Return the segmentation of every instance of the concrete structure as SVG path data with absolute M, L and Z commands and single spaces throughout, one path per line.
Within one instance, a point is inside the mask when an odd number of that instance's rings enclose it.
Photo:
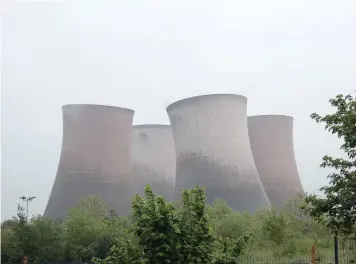
M 142 195 L 144 194 L 144 189 L 147 184 L 150 184 L 154 192 L 165 197 L 168 200 L 173 200 L 174 196 L 174 184 L 176 169 L 175 151 L 172 131 L 170 125 L 137 125 L 132 127 L 132 179 L 133 189 L 135 193 Z
M 63 219 L 67 217 L 68 210 L 76 204 L 80 198 L 91 195 L 99 196 L 108 207 L 110 209 L 115 209 L 120 216 L 129 213 L 131 209 L 130 176 L 131 167 L 130 158 L 130 150 L 131 146 L 130 142 L 132 123 L 134 111 L 128 109 L 116 107 L 96 105 L 66 105 L 62 107 L 63 113 L 63 130 L 62 149 L 57 174 L 45 212 L 43 216 L 55 219 Z
M 243 96 L 228 94 L 216 94 L 212 95 L 204 95 L 180 100 L 168 106 L 167 110 L 173 131 L 176 152 L 177 168 L 175 186 L 175 194 L 177 199 L 181 188 L 191 188 L 198 184 L 206 188 L 208 203 L 217 198 L 221 198 L 227 201 L 230 206 L 237 210 L 252 212 L 256 210 L 270 205 L 262 187 L 253 158 L 248 137 L 247 122 L 247 99 Z
M 250 143 L 256 165 L 263 185 L 266 193 L 271 203 L 278 209 L 282 208 L 289 199 L 299 193 L 304 193 L 299 176 L 294 154 L 293 137 L 293 118 L 289 116 L 277 115 L 264 115 L 248 117 L 248 124 Z

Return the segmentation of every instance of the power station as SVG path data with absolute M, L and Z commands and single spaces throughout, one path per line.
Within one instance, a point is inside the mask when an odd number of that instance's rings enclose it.
M 97 196 L 107 205 L 108 209 L 114 209 L 118 215 L 127 215 L 131 213 L 132 200 L 135 194 L 144 195 L 144 189 L 147 184 L 151 185 L 154 192 L 170 201 L 180 199 L 181 189 L 195 188 L 196 184 L 205 188 L 208 203 L 212 203 L 216 198 L 226 200 L 229 206 L 236 210 L 251 212 L 272 205 L 281 210 L 294 195 L 304 194 L 295 159 L 293 141 L 293 117 L 278 115 L 264 115 L 247 117 L 247 98 L 236 94 L 209 94 L 182 99 L 169 105 L 166 109 L 171 125 L 149 124 L 132 126 L 134 111 L 130 109 L 109 106 L 84 104 L 64 105 L 62 109 L 63 115 L 63 134 L 61 154 L 56 178 L 43 217 L 55 219 L 65 219 L 70 209 L 82 198 L 88 196 Z
M 303 188 L 299 176 L 295 158 L 293 140 L 293 118 L 289 116 L 277 115 L 248 116 L 248 129 L 252 152 L 262 183 L 271 203 L 278 209 L 283 208 L 290 199 L 298 194 L 303 194 Z
M 102 199 L 109 209 L 114 209 L 119 215 L 128 214 L 131 210 L 130 176 L 131 170 L 131 159 L 130 155 L 131 151 L 131 134 L 134 111 L 129 109 L 108 106 L 96 105 L 65 105 L 62 107 L 63 117 L 63 132 L 62 147 L 58 169 L 56 177 L 44 215 L 46 217 L 54 219 L 62 219 L 66 218 L 71 207 L 75 206 L 79 199 L 91 195 L 95 195 Z
M 131 180 L 134 193 L 144 195 L 145 185 L 150 184 L 154 192 L 162 196 L 168 200 L 173 200 L 174 196 L 174 184 L 176 169 L 176 163 L 174 142 L 171 127 L 168 125 L 135 125 L 132 129 L 132 152 L 131 156 L 132 162 L 132 175 Z
M 226 200 L 229 206 L 236 210 L 253 212 L 270 204 L 261 184 L 251 151 L 247 126 L 247 98 L 239 95 L 227 94 L 214 94 L 188 98 L 175 102 L 167 107 L 167 111 L 173 131 L 176 155 L 176 162 L 175 199 L 178 199 L 181 188 L 193 188 L 196 184 L 206 188 L 207 199 L 209 203 L 218 198 Z

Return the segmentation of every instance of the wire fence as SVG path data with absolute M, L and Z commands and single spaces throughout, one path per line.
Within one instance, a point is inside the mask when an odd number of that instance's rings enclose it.
M 288 258 L 256 257 L 241 257 L 238 262 L 238 264 L 312 264 L 310 258 Z M 328 257 L 326 258 L 317 258 L 315 262 L 315 264 L 335 264 L 335 260 L 334 257 Z M 56 262 L 50 262 L 46 264 L 94 264 L 90 261 L 74 262 L 58 261 L 54 261 Z M 343 257 L 341 256 L 339 260 L 339 264 L 356 264 L 356 260 L 348 257 Z M 34 263 L 29 260 L 28 263 Z
M 269 257 L 247 256 L 241 256 L 239 259 L 238 264 L 313 264 L 313 263 L 310 257 L 306 257 L 302 258 L 298 257 L 291 258 L 279 257 Z M 352 255 L 348 247 L 346 251 L 342 251 L 339 257 L 339 264 L 356 264 L 356 260 L 354 252 L 356 250 L 352 250 Z M 316 257 L 315 264 L 335 264 L 335 257 Z M 93 264 L 90 261 L 86 262 L 82 261 L 83 262 L 69 262 L 59 261 L 57 262 L 48 263 L 51 264 Z
M 265 257 L 241 257 L 238 263 L 245 264 L 310 264 L 312 263 L 310 259 L 311 258 L 285 258 Z M 332 258 L 325 258 L 323 259 L 319 259 L 314 263 L 317 264 L 334 264 L 334 259 Z
M 314 259 L 310 256 L 300 257 L 292 257 L 288 258 L 284 257 L 248 256 L 241 256 L 239 259 L 238 264 L 335 264 L 336 262 L 335 257 L 320 257 L 317 253 Z M 356 264 L 356 240 L 339 239 L 339 260 L 338 264 Z M 90 261 L 73 262 L 67 261 L 56 261 L 54 262 L 50 262 L 47 264 L 94 264 Z M 29 258 L 28 264 L 33 263 Z
M 238 262 L 238 264 L 312 264 L 310 258 L 285 258 L 265 257 L 241 257 Z M 315 264 L 332 264 L 336 263 L 334 257 L 329 257 L 325 258 L 317 258 L 315 262 Z M 75 262 L 58 261 L 54 262 L 47 263 L 50 264 L 91 264 L 93 263 L 89 261 Z M 341 256 L 339 260 L 339 264 L 355 264 L 356 262 L 355 260 L 348 258 L 343 257 Z M 32 262 L 29 259 L 29 264 Z
M 340 264 L 356 264 L 356 240 L 354 239 L 340 239 L 339 246 L 339 252 L 340 260 Z

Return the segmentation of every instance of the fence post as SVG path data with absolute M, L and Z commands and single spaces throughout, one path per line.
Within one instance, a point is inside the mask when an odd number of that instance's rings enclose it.
M 334 256 L 335 264 L 339 264 L 339 251 L 338 242 L 338 238 L 336 234 L 334 237 Z
M 23 264 L 28 264 L 28 257 L 26 256 L 24 256 L 23 260 Z
M 316 264 L 316 246 L 317 245 L 313 244 L 311 250 L 311 264 Z

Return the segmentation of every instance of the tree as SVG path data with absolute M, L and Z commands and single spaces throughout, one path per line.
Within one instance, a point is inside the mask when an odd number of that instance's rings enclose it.
M 30 219 L 31 237 L 32 243 L 36 244 L 35 245 L 35 249 L 33 253 L 33 257 L 32 262 L 37 263 L 45 263 L 49 261 L 57 260 L 61 258 L 63 254 L 64 245 L 63 226 L 62 222 L 46 219 L 41 216 L 37 215 Z
M 145 190 L 146 195 L 145 199 L 137 195 L 133 202 L 133 230 L 138 242 L 138 248 L 133 241 L 120 239 L 116 243 L 111 249 L 109 256 L 102 260 L 98 259 L 94 259 L 95 263 L 150 263 L 148 264 L 173 263 L 191 264 L 200 263 L 205 264 L 212 263 L 214 254 L 214 238 L 209 227 L 205 201 L 205 191 L 198 186 L 191 190 L 183 190 L 182 193 L 183 198 L 181 211 L 177 212 L 175 207 L 170 203 L 165 202 L 164 198 L 153 193 L 151 187 L 147 186 Z
M 319 189 L 324 192 L 325 197 L 321 197 L 314 195 L 309 195 L 306 199 L 308 205 L 305 209 L 314 217 L 320 221 L 325 221 L 330 229 L 336 234 L 356 234 L 356 141 L 356 98 L 350 95 L 343 95 L 341 94 L 329 100 L 331 106 L 335 109 L 334 113 L 323 116 L 313 113 L 311 116 L 316 122 L 325 124 L 325 130 L 337 135 L 343 142 L 341 149 L 346 153 L 346 158 L 337 158 L 326 155 L 323 159 L 321 167 L 326 168 L 326 167 L 334 169 L 334 172 L 328 175 L 329 180 L 329 185 Z
M 18 206 L 18 210 L 17 217 L 12 218 L 11 225 L 5 225 L 2 229 L 2 260 L 6 262 L 7 261 L 18 263 L 22 260 L 24 256 L 28 256 L 31 263 L 44 263 L 48 261 L 59 259 L 63 252 L 63 238 L 62 236 L 63 232 L 62 225 L 58 222 L 45 219 L 39 216 L 34 217 L 27 222 L 25 211 L 23 207 Z
M 208 211 L 209 215 L 210 225 L 213 229 L 214 234 L 218 237 L 236 239 L 243 235 L 247 232 L 254 233 L 254 227 L 258 227 L 255 217 L 247 213 L 243 212 L 234 211 L 231 207 L 228 206 L 227 202 L 223 200 L 217 199 L 213 203 L 210 207 L 208 204 Z
M 90 196 L 81 199 L 75 207 L 70 210 L 69 217 L 66 223 L 66 238 L 67 242 L 66 247 L 67 258 L 83 261 L 87 261 L 96 255 L 100 248 L 99 241 L 101 241 L 105 229 L 104 220 L 108 215 L 107 208 L 99 198 L 94 196 Z
M 298 195 L 289 200 L 286 205 L 285 213 L 289 216 L 291 223 L 298 234 L 298 237 L 311 238 L 316 244 L 320 240 L 330 237 L 330 232 L 325 225 L 321 224 L 315 219 L 309 215 L 307 211 L 303 209 L 307 206 L 305 199 L 305 194 L 298 194 Z
M 180 249 L 181 263 L 211 263 L 213 256 L 213 245 L 214 239 L 208 223 L 208 216 L 206 210 L 206 199 L 205 190 L 198 186 L 190 190 L 182 190 L 183 208 L 179 222 L 180 232 Z
M 2 226 L 1 229 L 1 260 L 3 263 L 7 263 L 11 258 L 13 255 L 14 249 L 12 244 L 15 239 L 14 234 L 14 230 L 13 232 L 12 227 L 4 226 Z
M 294 252 L 290 252 L 295 246 L 295 234 L 292 228 L 291 222 L 289 217 L 283 213 L 276 214 L 278 213 L 273 208 L 269 211 L 268 211 L 263 223 L 262 228 L 263 233 L 265 241 L 269 241 L 269 243 L 272 248 L 273 254 L 278 256 L 286 254 Z
M 175 209 L 172 204 L 165 202 L 164 198 L 155 194 L 149 185 L 145 188 L 146 200 L 138 195 L 134 198 L 133 205 L 134 229 L 135 236 L 137 236 L 145 258 L 148 263 L 179 263 L 179 251 L 178 236 L 179 232 L 178 225 L 178 220 L 175 213 Z
M 8 219 L 4 220 L 1 224 L 1 228 L 3 228 L 3 229 L 15 227 L 17 224 L 17 219 L 11 218 L 13 219 Z
M 12 228 L 13 232 L 13 242 L 12 240 L 13 251 L 11 252 L 10 259 L 13 261 L 18 261 L 22 260 L 23 256 L 28 256 L 32 259 L 36 250 L 35 241 L 31 238 L 33 237 L 31 227 L 27 222 L 25 211 L 25 209 L 19 205 L 18 207 L 17 217 L 13 217 L 17 224 Z
M 102 259 L 95 257 L 92 260 L 93 263 L 98 264 L 119 264 L 117 263 L 124 264 L 143 264 L 144 262 L 145 261 L 141 260 L 142 256 L 141 248 L 137 245 L 131 241 L 123 238 L 119 238 L 116 242 L 110 249 L 109 255 Z
M 237 239 L 231 239 L 228 237 L 223 238 L 221 237 L 217 240 L 218 242 L 216 245 L 216 255 L 214 260 L 214 264 L 235 264 L 239 263 L 239 258 L 245 248 L 250 236 L 250 233 L 247 232 L 242 236 Z
M 106 256 L 109 252 L 111 247 L 119 242 L 120 245 L 124 245 L 127 241 L 131 241 L 136 240 L 132 233 L 130 228 L 129 223 L 126 217 L 118 216 L 116 214 L 112 209 L 108 214 L 103 220 L 103 229 L 100 236 L 98 238 L 98 250 L 96 254 L 100 259 Z

